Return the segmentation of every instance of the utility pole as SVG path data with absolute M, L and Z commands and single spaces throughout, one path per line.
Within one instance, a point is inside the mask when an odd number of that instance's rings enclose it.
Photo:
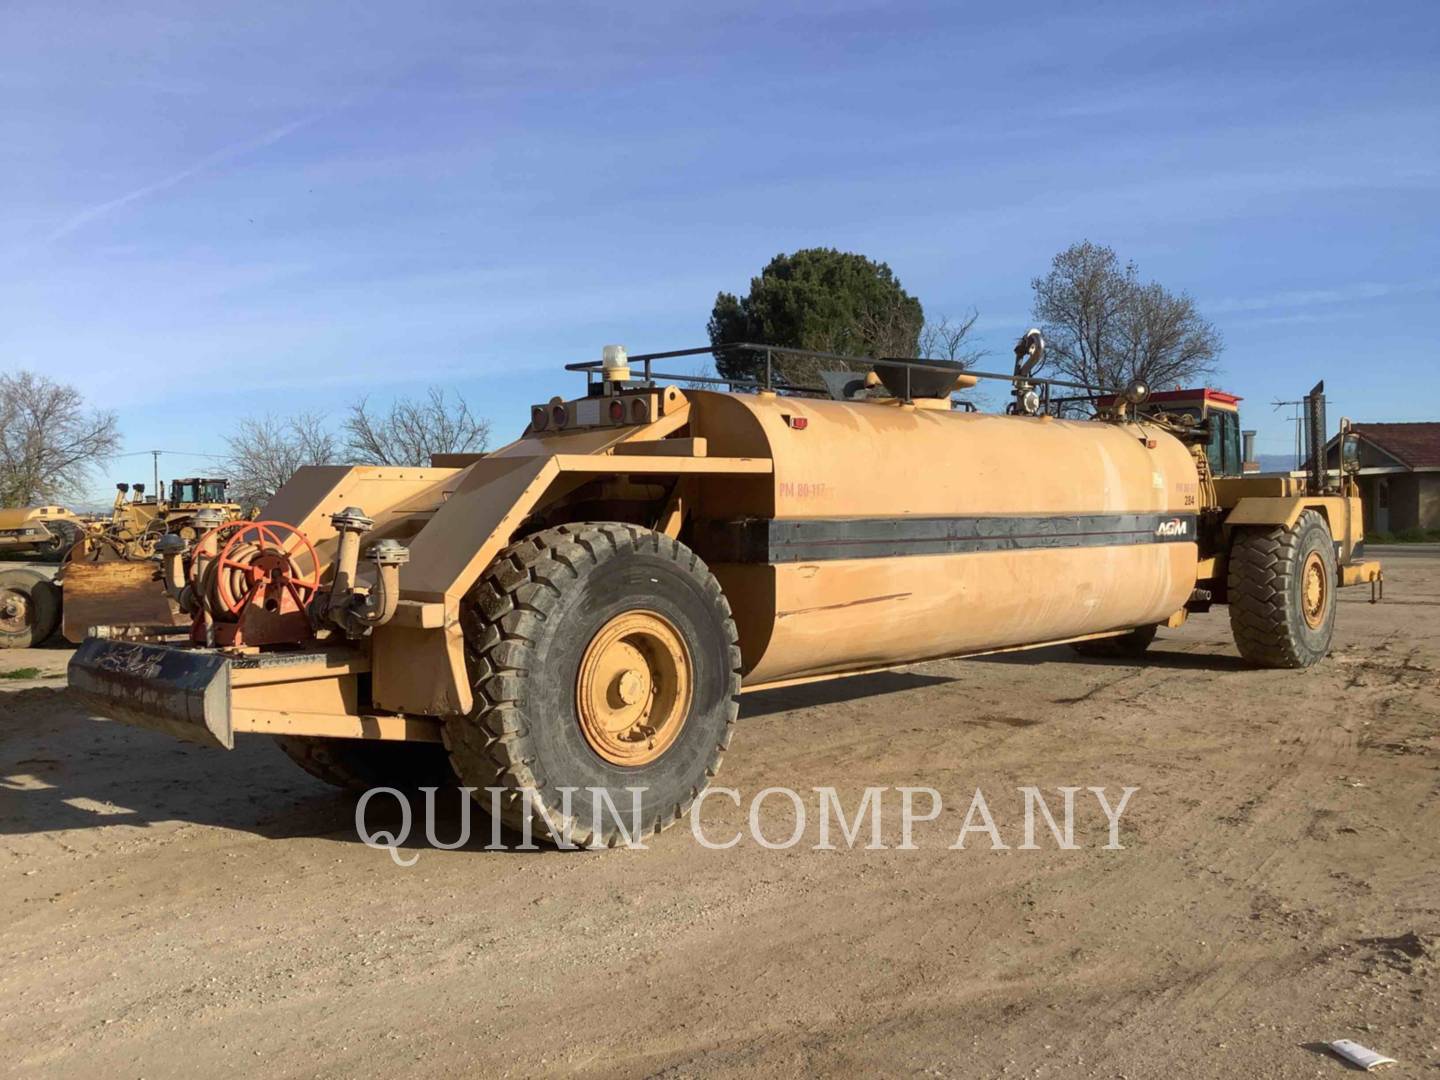
M 158 501 L 163 501 L 159 487 L 159 482 L 158 465 L 159 457 L 163 451 L 157 450 L 152 450 L 153 468 L 154 491 Z

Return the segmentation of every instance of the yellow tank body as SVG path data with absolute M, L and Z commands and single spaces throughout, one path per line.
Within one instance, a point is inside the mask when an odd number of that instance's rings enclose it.
M 1180 442 L 1152 425 L 1084 422 L 806 399 L 697 393 L 692 393 L 692 431 L 707 438 L 711 455 L 772 458 L 773 482 L 750 484 L 705 477 L 693 505 L 711 521 L 708 544 L 697 539 L 735 609 L 748 685 L 963 653 L 1025 645 L 1163 622 L 1186 603 L 1196 583 L 1198 475 L 1192 455 Z

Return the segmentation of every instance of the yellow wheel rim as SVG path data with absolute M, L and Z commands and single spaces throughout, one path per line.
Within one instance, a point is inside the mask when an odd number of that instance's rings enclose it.
M 651 611 L 637 610 L 621 614 L 604 624 L 584 650 L 577 682 L 577 710 L 580 728 L 589 746 L 603 759 L 618 766 L 641 767 L 660 758 L 674 742 L 684 725 L 692 701 L 693 663 L 681 635 L 667 619 Z
M 1318 552 L 1310 552 L 1304 564 L 1301 577 L 1301 606 L 1306 623 L 1312 629 L 1319 629 L 1324 621 L 1328 599 L 1329 586 L 1323 560 Z

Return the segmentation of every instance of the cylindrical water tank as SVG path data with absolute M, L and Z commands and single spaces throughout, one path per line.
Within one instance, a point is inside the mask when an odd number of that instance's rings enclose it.
M 691 434 L 706 437 L 710 455 L 772 458 L 775 471 L 767 483 L 721 477 L 700 479 L 691 512 L 701 520 L 696 543 L 721 580 L 740 629 L 748 685 L 1064 639 L 1162 622 L 1185 604 L 1196 582 L 1199 485 L 1193 454 L 1173 436 L 1153 425 L 982 414 L 889 404 L 693 392 Z

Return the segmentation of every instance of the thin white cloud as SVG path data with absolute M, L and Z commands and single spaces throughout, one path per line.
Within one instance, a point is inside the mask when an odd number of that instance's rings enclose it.
M 1323 289 L 1289 291 L 1262 296 L 1217 299 L 1204 302 L 1201 308 L 1208 313 L 1251 312 L 1287 308 L 1301 308 L 1322 305 L 1347 304 L 1399 295 L 1410 295 L 1440 290 L 1440 277 L 1401 282 L 1363 282 Z
M 330 109 L 283 125 L 252 139 L 236 143 L 213 152 L 177 172 L 115 198 L 87 208 L 69 218 L 46 237 L 47 244 L 61 239 L 94 221 L 132 203 L 142 200 L 174 187 L 191 178 L 215 167 L 267 147 L 308 126 L 336 110 Z

